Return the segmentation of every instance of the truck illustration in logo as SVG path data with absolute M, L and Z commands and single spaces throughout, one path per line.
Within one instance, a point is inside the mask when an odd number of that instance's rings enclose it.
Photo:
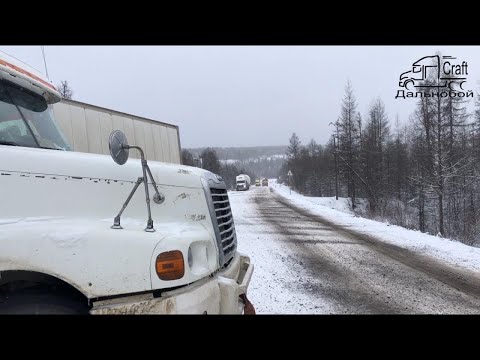
M 451 90 L 455 90 L 453 85 L 457 84 L 459 89 L 463 89 L 462 85 L 466 81 L 466 77 L 458 77 L 458 75 L 467 75 L 467 64 L 464 60 L 461 64 L 452 64 L 452 60 L 457 58 L 450 56 L 444 56 L 434 55 L 423 57 L 412 64 L 412 69 L 401 74 L 399 80 L 399 86 L 404 88 L 407 90 L 412 90 L 415 88 L 447 88 Z M 428 82 L 425 80 L 431 80 Z

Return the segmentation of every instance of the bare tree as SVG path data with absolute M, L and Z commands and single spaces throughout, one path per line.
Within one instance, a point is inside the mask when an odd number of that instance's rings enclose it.
M 67 80 L 62 80 L 58 86 L 57 84 L 57 88 L 62 97 L 66 99 L 72 99 L 73 97 L 73 90 L 70 86 Z
M 363 177 L 368 185 L 367 194 L 372 211 L 375 211 L 378 201 L 386 195 L 387 187 L 386 147 L 389 141 L 389 126 L 384 104 L 382 100 L 378 97 L 371 105 L 369 111 L 369 115 L 365 129 L 362 138 L 362 150 L 361 148 L 363 167 Z

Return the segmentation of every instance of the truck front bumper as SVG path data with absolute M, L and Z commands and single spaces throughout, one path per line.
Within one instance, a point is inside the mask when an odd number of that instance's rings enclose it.
M 253 267 L 248 256 L 237 253 L 227 268 L 210 277 L 171 291 L 162 292 L 160 297 L 154 297 L 152 293 L 139 295 L 135 295 L 108 300 L 95 302 L 90 312 L 92 314 L 239 314 L 243 313 L 244 303 L 239 296 L 246 294 L 253 272 Z

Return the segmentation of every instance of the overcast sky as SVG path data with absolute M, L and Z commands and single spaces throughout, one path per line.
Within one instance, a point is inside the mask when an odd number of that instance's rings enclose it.
M 407 122 L 415 103 L 415 99 L 395 99 L 400 74 L 411 69 L 411 64 L 420 58 L 441 51 L 443 55 L 455 56 L 459 62 L 468 61 L 467 89 L 477 90 L 480 77 L 480 47 L 404 46 L 226 46 L 178 46 L 122 47 L 46 46 L 45 51 L 49 76 L 54 85 L 65 79 L 72 85 L 75 100 L 179 125 L 182 147 L 286 145 L 292 132 L 296 132 L 304 144 L 312 138 L 323 144 L 328 140 L 332 129 L 327 125 L 338 118 L 345 85 L 350 78 L 360 110 L 364 120 L 371 101 L 378 96 L 382 97 L 392 123 L 398 113 L 401 122 Z M 45 69 L 40 46 L 22 47 L 0 46 L 1 50 L 25 62 L 45 74 Z

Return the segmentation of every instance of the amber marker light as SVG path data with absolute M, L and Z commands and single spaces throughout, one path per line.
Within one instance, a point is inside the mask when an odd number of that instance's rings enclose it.
M 166 281 L 179 279 L 184 276 L 184 260 L 182 252 L 178 250 L 163 252 L 157 256 L 156 261 L 156 271 L 159 278 Z

